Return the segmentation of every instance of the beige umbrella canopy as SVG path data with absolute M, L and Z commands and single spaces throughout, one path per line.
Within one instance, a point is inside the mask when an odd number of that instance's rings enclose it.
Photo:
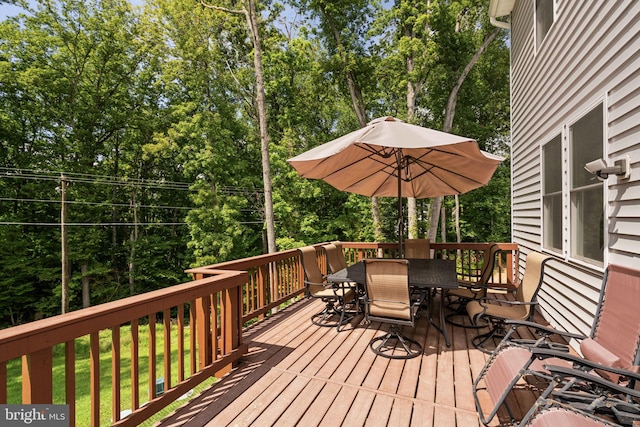
M 302 177 L 324 180 L 339 190 L 370 196 L 391 196 L 399 198 L 398 225 L 402 224 L 402 197 L 424 198 L 449 195 L 462 194 L 487 184 L 503 158 L 481 151 L 475 140 L 406 123 L 401 120 L 388 116 L 372 120 L 367 126 L 319 146 L 288 160 Z M 399 239 L 402 244 L 402 227 L 399 227 Z

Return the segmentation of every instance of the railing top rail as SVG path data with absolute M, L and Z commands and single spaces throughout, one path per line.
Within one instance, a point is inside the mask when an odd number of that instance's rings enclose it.
M 212 269 L 228 270 L 227 269 L 243 270 L 271 263 L 289 259 L 294 255 L 298 254 L 298 249 L 291 249 L 289 250 L 282 251 L 275 253 L 259 255 L 247 258 L 223 262 L 207 266 L 198 267 L 185 270 L 186 273 L 193 274 L 200 273 L 209 274 Z M 312 245 L 317 248 L 321 247 L 324 243 Z
M 100 330 L 122 324 L 197 298 L 225 289 L 233 288 L 246 283 L 248 276 L 246 272 L 225 270 L 208 270 L 209 277 L 172 286 L 158 290 L 91 307 L 9 328 L 0 331 L 0 362 L 5 361 L 51 347 Z

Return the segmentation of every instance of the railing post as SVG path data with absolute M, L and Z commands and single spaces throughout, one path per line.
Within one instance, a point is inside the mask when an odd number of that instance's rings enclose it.
M 43 404 L 52 403 L 52 348 L 50 347 L 22 356 L 22 404 Z

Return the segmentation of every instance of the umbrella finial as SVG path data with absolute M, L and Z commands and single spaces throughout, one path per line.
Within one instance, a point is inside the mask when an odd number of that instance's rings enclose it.
M 374 119 L 367 123 L 367 126 L 383 122 L 399 122 L 404 123 L 404 121 L 399 119 L 392 116 L 383 116 Z

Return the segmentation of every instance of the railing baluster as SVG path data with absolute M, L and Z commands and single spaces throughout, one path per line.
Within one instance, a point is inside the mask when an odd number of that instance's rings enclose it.
M 7 371 L 6 362 L 2 361 L 0 364 L 0 404 L 7 404 Z
M 130 331 L 131 335 L 131 388 L 132 386 L 131 395 L 131 402 L 132 410 L 138 409 L 140 404 L 139 395 L 139 323 L 138 318 L 131 321 L 131 327 Z
M 90 334 L 90 386 L 91 408 L 90 422 L 92 427 L 100 427 L 100 360 L 99 337 L 99 332 L 94 332 Z
M 149 353 L 148 357 L 149 373 L 149 399 L 151 400 L 156 397 L 156 340 L 156 334 L 155 313 L 148 315 L 149 322 L 149 326 L 148 330 L 149 336 Z
M 192 377 L 195 373 L 197 368 L 197 355 L 196 338 L 197 334 L 196 325 L 196 301 L 192 300 L 190 303 L 189 313 L 190 315 L 190 322 L 189 326 L 190 330 L 190 373 Z
M 171 324 L 170 309 L 165 309 L 163 313 L 164 335 L 164 392 L 168 391 L 171 387 Z
M 66 342 L 65 343 L 65 400 L 69 407 L 69 412 L 70 420 L 69 418 L 70 427 L 74 427 L 76 418 L 76 407 L 75 388 L 76 384 L 75 377 L 75 340 L 71 340 Z
M 120 420 L 121 405 L 120 400 L 120 386 L 121 382 L 120 377 L 120 324 L 112 328 L 112 353 L 111 357 L 112 361 L 111 363 L 112 391 L 112 420 Z
M 185 378 L 184 363 L 184 356 L 185 352 L 184 341 L 184 304 L 178 304 L 177 325 L 177 337 L 178 341 L 177 345 L 178 347 L 177 351 L 178 361 L 178 382 L 182 382 Z

